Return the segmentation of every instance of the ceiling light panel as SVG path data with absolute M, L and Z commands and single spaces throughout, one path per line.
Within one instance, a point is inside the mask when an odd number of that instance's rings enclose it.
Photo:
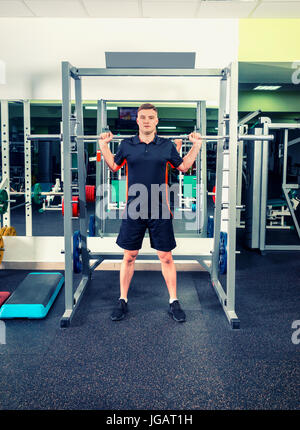
M 197 1 L 181 1 L 171 1 L 163 0 L 159 1 L 143 0 L 142 7 L 143 13 L 143 17 L 148 18 L 170 18 L 168 19 L 177 18 L 194 18 L 197 9 L 198 3 Z
M 139 4 L 137 0 L 115 0 L 105 1 L 101 0 L 97 1 L 93 0 L 84 0 L 82 1 L 88 13 L 91 17 L 108 18 L 135 18 L 140 17 Z
M 274 1 L 266 1 L 262 2 L 252 14 L 252 18 L 281 18 L 279 19 L 300 18 L 300 1 L 292 1 L 286 0 L 288 1 L 280 1 L 282 2 Z
M 260 85 L 256 87 L 255 86 L 254 90 L 267 91 L 273 91 L 277 90 L 282 87 L 278 85 L 278 86 L 262 85 Z
M 30 11 L 22 1 L 12 0 L 0 0 L 0 17 L 29 17 L 33 16 L 32 12 Z
M 33 12 L 37 17 L 88 17 L 82 5 L 79 0 L 41 0 L 24 0 L 24 2 Z
M 201 2 L 200 7 L 197 13 L 197 18 L 214 18 L 212 19 L 221 18 L 247 18 L 257 5 L 256 1 L 223 1 L 207 1 Z

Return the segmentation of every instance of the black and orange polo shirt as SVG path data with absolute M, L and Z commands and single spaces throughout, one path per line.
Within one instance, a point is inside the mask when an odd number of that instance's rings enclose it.
M 156 135 L 154 139 L 151 143 L 147 144 L 140 140 L 139 135 L 123 139 L 120 144 L 114 159 L 115 163 L 121 167 L 126 164 L 127 190 L 127 205 L 137 197 L 131 189 L 136 190 L 140 184 L 142 188 L 147 189 L 147 202 L 145 197 L 141 202 L 148 205 L 148 211 L 150 217 L 151 201 L 154 199 L 150 192 L 156 189 L 151 185 L 165 185 L 167 190 L 168 178 L 168 163 L 174 168 L 177 168 L 183 161 L 174 144 L 170 139 L 160 137 Z M 160 208 L 166 205 L 169 209 L 168 192 L 160 192 L 159 199 Z M 135 187 L 131 186 L 138 185 Z

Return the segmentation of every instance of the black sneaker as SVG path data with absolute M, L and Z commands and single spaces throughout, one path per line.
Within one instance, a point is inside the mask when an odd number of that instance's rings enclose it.
M 175 300 L 170 304 L 168 313 L 169 313 L 176 322 L 184 322 L 186 321 L 186 317 L 185 313 L 181 308 L 178 300 Z
M 119 299 L 118 302 L 117 306 L 114 309 L 111 315 L 111 319 L 114 321 L 118 321 L 123 319 L 128 311 L 128 307 L 127 304 L 124 299 Z

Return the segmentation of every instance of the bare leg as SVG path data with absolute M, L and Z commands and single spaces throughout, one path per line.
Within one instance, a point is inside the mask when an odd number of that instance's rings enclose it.
M 177 299 L 177 286 L 176 277 L 177 279 L 175 263 L 174 262 L 171 251 L 167 252 L 159 251 L 157 251 L 158 256 L 161 262 L 162 272 L 164 278 L 167 286 L 170 298 L 171 299 Z
M 121 264 L 120 275 L 120 298 L 127 299 L 127 296 L 130 284 L 134 271 L 134 267 L 135 261 L 139 251 L 137 250 L 134 251 L 124 250 L 124 256 Z

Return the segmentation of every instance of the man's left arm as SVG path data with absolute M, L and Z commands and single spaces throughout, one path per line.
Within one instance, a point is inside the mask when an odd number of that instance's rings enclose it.
M 183 172 L 184 173 L 188 171 L 195 161 L 198 153 L 201 147 L 202 143 L 201 135 L 198 133 L 194 132 L 189 135 L 189 140 L 193 143 L 192 147 L 188 153 L 184 156 L 183 161 L 177 168 L 178 170 Z

